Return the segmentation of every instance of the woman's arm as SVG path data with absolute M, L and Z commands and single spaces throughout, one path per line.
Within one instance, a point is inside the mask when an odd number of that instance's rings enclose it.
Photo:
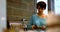
M 32 28 L 33 22 L 33 15 L 30 19 L 29 24 L 28 22 L 28 27 L 26 28 L 31 29 Z

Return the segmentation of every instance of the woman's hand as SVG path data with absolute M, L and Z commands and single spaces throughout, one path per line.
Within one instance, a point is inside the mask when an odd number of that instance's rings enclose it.
M 45 30 L 46 26 L 38 27 L 36 25 L 32 25 L 32 29 L 34 30 L 35 29 L 40 29 Z
M 32 25 L 32 29 L 36 28 L 35 27 L 35 25 Z
M 46 26 L 42 26 L 41 29 L 44 30 L 45 30 Z
M 32 28 L 33 30 L 37 28 L 37 26 L 36 25 L 32 25 Z

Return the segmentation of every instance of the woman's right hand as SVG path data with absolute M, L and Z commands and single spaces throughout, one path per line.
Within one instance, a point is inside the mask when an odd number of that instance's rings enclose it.
M 32 28 L 33 30 L 37 28 L 37 26 L 36 25 L 32 25 Z
M 35 25 L 32 25 L 32 29 L 36 28 L 35 27 Z

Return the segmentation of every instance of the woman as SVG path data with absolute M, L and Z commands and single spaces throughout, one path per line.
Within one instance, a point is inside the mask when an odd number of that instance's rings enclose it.
M 36 8 L 38 9 L 38 13 L 33 15 L 31 18 L 30 23 L 29 21 L 29 26 L 28 27 L 33 29 L 34 31 L 34 29 L 39 28 L 41 30 L 45 30 L 46 26 L 46 15 L 43 14 L 43 12 L 46 8 L 46 3 L 42 1 L 41 1 L 37 3 Z

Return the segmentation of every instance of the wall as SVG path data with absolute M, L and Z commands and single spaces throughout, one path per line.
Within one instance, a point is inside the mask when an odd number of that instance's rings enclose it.
M 27 19 L 27 21 L 34 12 L 35 4 L 35 2 L 34 4 L 35 0 L 7 0 L 7 12 L 8 20 L 19 20 L 25 17 Z
M 2 29 L 5 28 L 6 28 L 6 0 L 0 0 L 0 32 L 2 32 Z

